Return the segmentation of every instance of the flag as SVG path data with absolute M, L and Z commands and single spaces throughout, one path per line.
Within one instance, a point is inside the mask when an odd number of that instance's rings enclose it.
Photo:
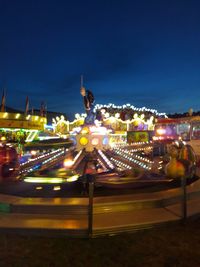
M 1 103 L 1 112 L 4 112 L 5 110 L 5 88 L 3 91 Z
M 48 116 L 47 115 L 47 103 L 45 101 L 44 106 L 44 117 Z
M 25 111 L 25 115 L 27 115 L 29 110 L 29 99 L 27 95 L 26 100 Z
M 44 108 L 44 102 L 41 102 L 40 111 L 40 116 L 44 116 L 44 113 L 45 109 L 44 111 L 45 106 Z
M 43 102 L 41 102 L 40 112 L 40 116 L 46 117 L 47 113 L 47 106 L 46 102 L 41 101 Z

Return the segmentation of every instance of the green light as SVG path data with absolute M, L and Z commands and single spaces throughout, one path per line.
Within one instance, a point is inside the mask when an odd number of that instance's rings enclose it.
M 27 177 L 23 180 L 26 182 L 31 183 L 53 183 L 51 184 L 58 183 L 63 183 L 64 181 L 64 179 L 63 178 L 59 178 L 43 177 Z
M 49 177 L 26 177 L 24 180 L 25 182 L 30 183 L 44 183 L 55 184 L 59 184 L 67 182 L 73 182 L 77 180 L 79 176 L 77 175 L 72 176 L 67 178 Z

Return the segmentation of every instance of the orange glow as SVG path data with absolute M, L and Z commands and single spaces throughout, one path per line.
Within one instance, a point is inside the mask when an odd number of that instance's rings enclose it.
M 88 134 L 89 132 L 89 128 L 88 127 L 84 127 L 81 131 L 82 134 Z
M 166 130 L 162 128 L 160 128 L 156 130 L 157 134 L 160 135 L 164 135 L 166 132 Z
M 75 162 L 71 159 L 65 159 L 63 164 L 65 168 L 67 168 L 71 167 L 74 163 Z
M 33 150 L 31 151 L 31 155 L 35 156 L 37 153 L 37 151 Z

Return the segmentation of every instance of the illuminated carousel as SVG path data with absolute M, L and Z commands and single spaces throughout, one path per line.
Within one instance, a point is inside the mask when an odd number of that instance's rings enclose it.
M 58 184 L 79 182 L 86 187 L 90 179 L 94 179 L 96 187 L 119 188 L 133 188 L 159 184 L 165 184 L 170 182 L 187 172 L 194 172 L 196 162 L 194 153 L 189 147 L 173 145 L 177 152 L 171 157 L 160 152 L 160 147 L 156 146 L 153 141 L 153 133 L 156 117 L 166 117 L 163 113 L 159 114 L 156 110 L 152 110 L 144 108 L 137 109 L 128 104 L 124 108 L 126 112 L 118 113 L 119 107 L 111 104 L 107 106 L 103 105 L 98 105 L 94 106 L 94 97 L 91 91 L 81 87 L 81 94 L 83 97 L 86 115 L 76 115 L 76 119 L 72 122 L 66 121 L 63 116 L 54 120 L 54 125 L 55 131 L 72 142 L 72 146 L 64 150 L 59 149 L 34 159 L 30 162 L 24 164 L 21 173 L 25 176 L 24 181 L 30 183 L 45 183 Z M 182 159 L 179 158 L 179 154 L 184 155 Z M 171 164 L 170 158 L 173 159 Z M 177 168 L 180 169 L 177 173 Z

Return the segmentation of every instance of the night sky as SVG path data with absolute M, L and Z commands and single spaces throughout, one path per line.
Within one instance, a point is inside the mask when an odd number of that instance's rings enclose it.
M 178 112 L 187 112 L 191 107 L 195 111 L 200 110 L 200 1 L 186 0 L 157 0 L 137 0 L 54 0 L 0 0 L 0 85 L 1 91 L 6 86 L 6 105 L 11 107 L 24 109 L 26 96 L 30 99 L 30 107 L 39 108 L 41 101 L 47 101 L 47 110 L 63 112 L 70 116 L 75 113 L 84 111 L 80 89 L 80 75 L 84 74 L 84 86 L 93 91 L 97 103 L 105 104 L 112 103 L 117 105 L 129 103 L 138 107 L 154 108 L 161 112 L 171 113 Z

